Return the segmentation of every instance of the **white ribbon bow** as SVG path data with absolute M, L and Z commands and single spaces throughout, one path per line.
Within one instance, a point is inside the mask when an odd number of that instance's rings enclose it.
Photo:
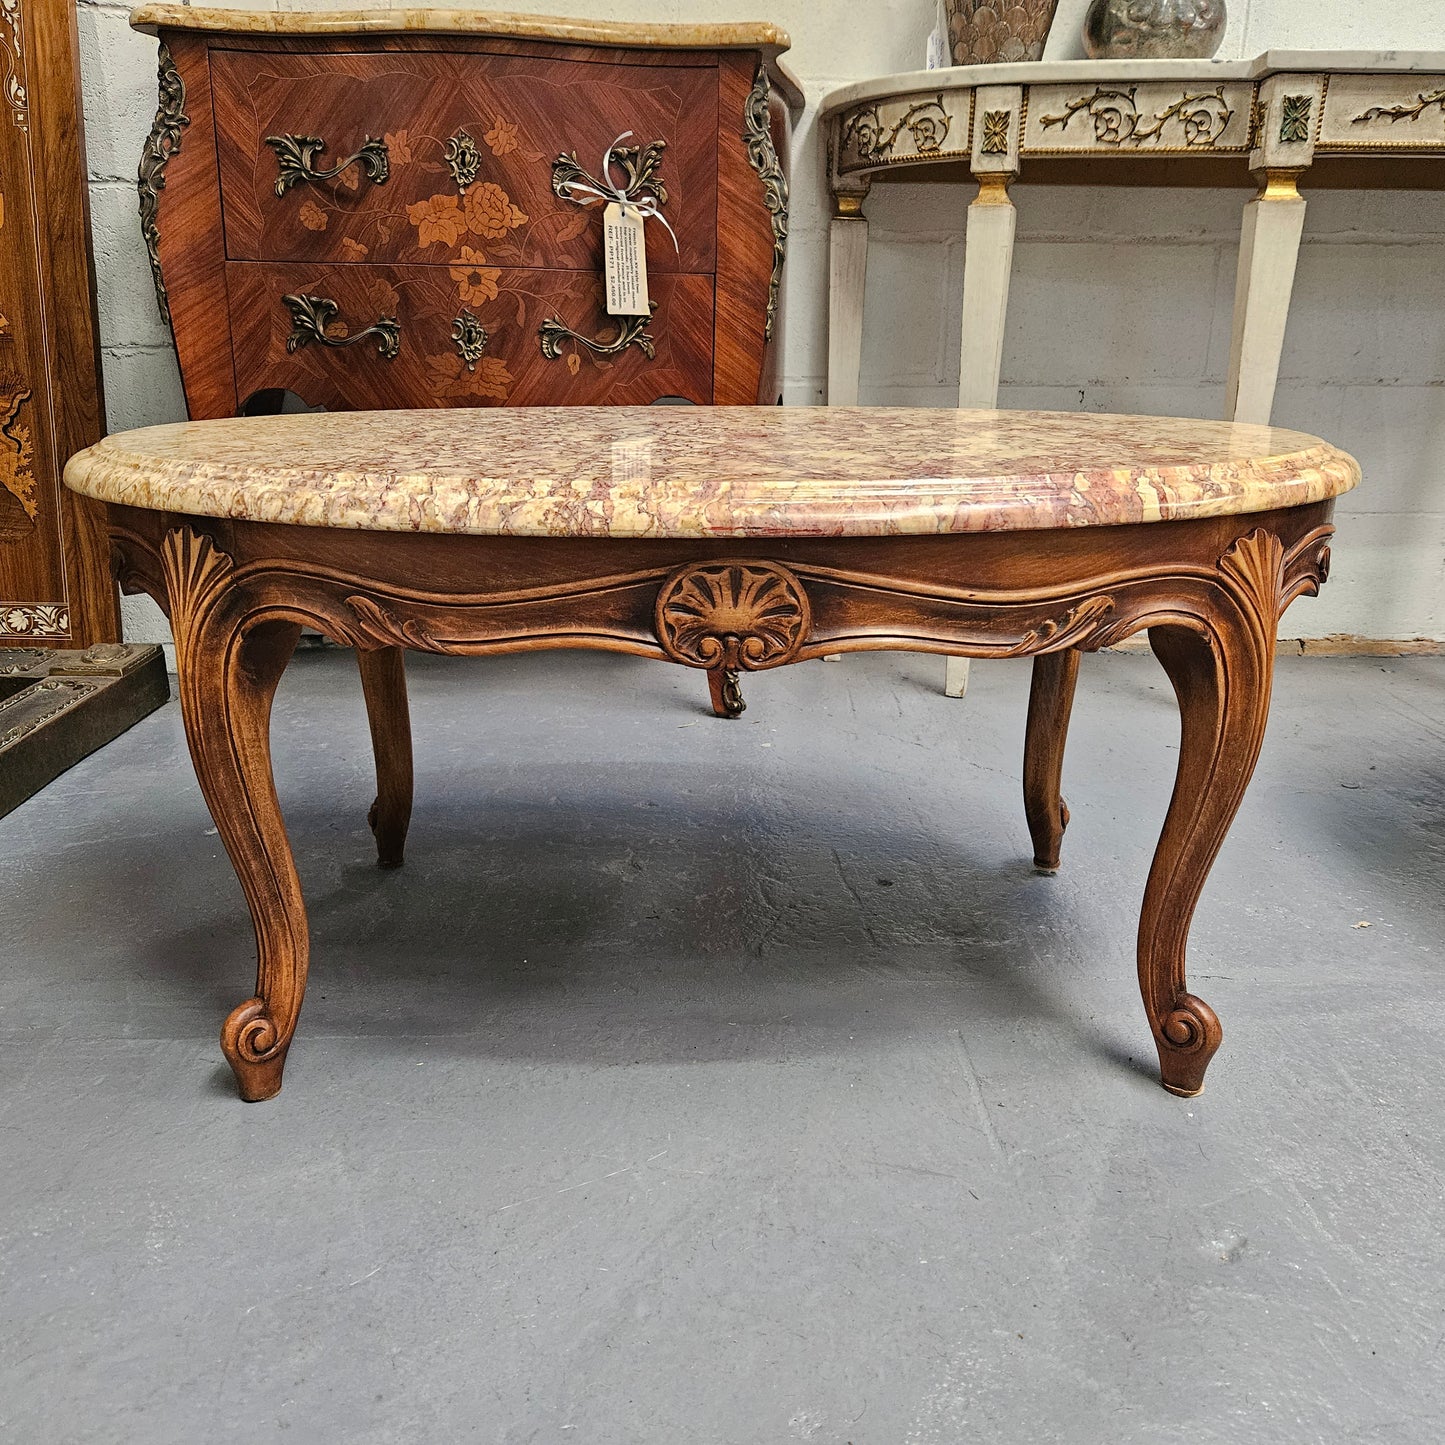
M 589 198 L 578 203 L 585 205 L 591 205 L 594 199 L 607 203 L 617 202 L 621 205 L 624 218 L 631 211 L 636 211 L 644 220 L 655 219 L 661 222 L 673 240 L 675 249 L 680 253 L 678 238 L 666 218 L 658 208 L 656 197 L 649 194 L 637 199 L 630 198 L 626 191 L 614 184 L 611 170 L 614 153 L 622 141 L 631 137 L 634 133 L 630 130 L 619 135 L 603 152 L 601 172 L 604 183 L 613 186 L 612 191 L 605 191 L 581 181 L 565 181 L 559 189 L 565 191 L 568 199 L 576 199 L 579 192 Z

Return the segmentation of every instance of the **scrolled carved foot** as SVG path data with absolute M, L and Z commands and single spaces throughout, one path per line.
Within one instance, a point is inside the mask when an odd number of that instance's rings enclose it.
M 236 1077 L 241 1098 L 249 1102 L 263 1101 L 279 1094 L 290 1037 L 281 1036 L 264 1000 L 253 997 L 240 1005 L 226 1018 L 221 1031 L 221 1047 Z
M 404 861 L 404 849 L 407 831 L 405 827 L 400 828 L 384 826 L 380 822 L 381 799 L 377 798 L 367 813 L 367 822 L 376 842 L 379 868 L 394 869 L 401 867 Z
M 713 709 L 717 717 L 736 718 L 746 710 L 746 704 L 741 692 L 738 672 L 724 667 L 708 669 L 709 692 Z
M 1222 1026 L 1213 1009 L 1200 999 L 1188 993 L 1179 995 L 1172 1011 L 1159 1021 L 1156 1037 L 1163 1088 L 1183 1098 L 1202 1094 L 1205 1073 L 1222 1040 Z

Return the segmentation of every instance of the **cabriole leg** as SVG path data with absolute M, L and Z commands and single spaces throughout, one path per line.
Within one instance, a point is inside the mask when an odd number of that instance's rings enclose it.
M 272 777 L 269 728 L 274 690 L 297 644 L 301 627 L 289 621 L 260 621 L 243 632 L 244 610 L 232 584 L 232 562 L 207 539 L 184 528 L 169 533 L 162 552 L 176 644 L 179 688 L 188 743 L 204 797 L 245 894 L 256 931 L 258 956 L 256 994 L 233 1010 L 223 1024 L 220 1043 L 246 1101 L 266 1099 L 279 1092 L 287 1052 L 304 994 L 308 961 L 308 932 L 303 900 Z
M 413 756 L 404 665 L 404 651 L 400 646 L 358 651 L 357 655 L 375 757 L 377 795 L 368 814 L 368 823 L 375 837 L 380 868 L 398 868 L 402 864 L 413 799 Z
M 1036 656 L 1034 662 L 1026 728 L 1023 780 L 1026 817 L 1033 843 L 1035 867 L 1050 872 L 1059 869 L 1061 843 L 1070 815 L 1061 793 L 1061 776 L 1067 733 L 1081 657 L 1076 649 Z
M 1194 910 L 1209 872 L 1238 809 L 1259 754 L 1267 719 L 1272 673 L 1276 586 L 1269 601 L 1268 625 L 1256 627 L 1236 609 L 1220 610 L 1212 640 L 1189 628 L 1173 625 L 1151 627 L 1148 640 L 1174 686 L 1181 712 L 1180 756 L 1175 786 L 1146 887 L 1138 941 L 1138 971 L 1144 1003 L 1159 1054 L 1163 1087 L 1186 1098 L 1201 1092 L 1206 1069 L 1222 1038 L 1221 1024 L 1211 1007 L 1187 991 L 1186 944 Z

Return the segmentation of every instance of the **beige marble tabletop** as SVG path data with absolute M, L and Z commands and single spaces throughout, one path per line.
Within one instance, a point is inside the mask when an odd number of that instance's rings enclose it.
M 1352 458 L 1314 437 L 1275 428 L 1195 420 L 1071 413 L 877 408 L 663 408 L 499 408 L 303 414 L 171 424 L 113 435 L 69 460 L 64 481 L 78 492 L 113 503 L 194 515 L 335 528 L 528 536 L 701 537 L 860 536 L 957 533 L 1124 524 L 1254 512 L 1328 499 L 1354 487 L 1360 470 Z

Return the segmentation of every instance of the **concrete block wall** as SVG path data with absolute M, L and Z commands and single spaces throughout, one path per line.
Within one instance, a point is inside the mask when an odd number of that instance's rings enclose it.
M 1285 623 L 1290 637 L 1445 638 L 1445 192 L 1312 193 L 1274 421 L 1327 436 L 1361 457 L 1367 482 L 1340 506 L 1334 577 L 1320 599 L 1297 605 Z M 1029 187 L 1014 190 L 1021 215 L 1000 400 L 1006 406 L 1218 416 L 1223 404 L 1240 211 L 1250 191 Z M 706 21 L 768 18 L 789 29 L 795 45 L 789 59 L 811 102 L 794 135 L 792 219 L 786 309 L 785 398 L 789 404 L 820 404 L 825 396 L 828 209 L 815 104 L 834 85 L 921 65 L 934 0 L 528 0 L 529 11 L 609 18 Z M 134 168 L 155 107 L 155 42 L 129 31 L 127 6 L 79 4 L 87 132 L 109 423 L 114 430 L 185 415 L 169 339 L 157 316 L 136 215 Z M 876 187 L 868 207 L 872 229 L 862 402 L 947 407 L 957 395 L 964 214 L 971 188 L 909 183 Z M 1387 8 L 1343 0 L 1232 0 L 1223 57 L 1247 56 L 1268 48 L 1445 49 L 1445 16 L 1437 0 L 1393 0 Z M 1074 57 L 1086 0 L 1062 0 L 1048 51 L 1050 58 Z M 126 632 L 135 640 L 165 640 L 165 621 L 147 599 L 127 599 Z M 258 0 L 250 8 L 354 8 L 360 0 Z

